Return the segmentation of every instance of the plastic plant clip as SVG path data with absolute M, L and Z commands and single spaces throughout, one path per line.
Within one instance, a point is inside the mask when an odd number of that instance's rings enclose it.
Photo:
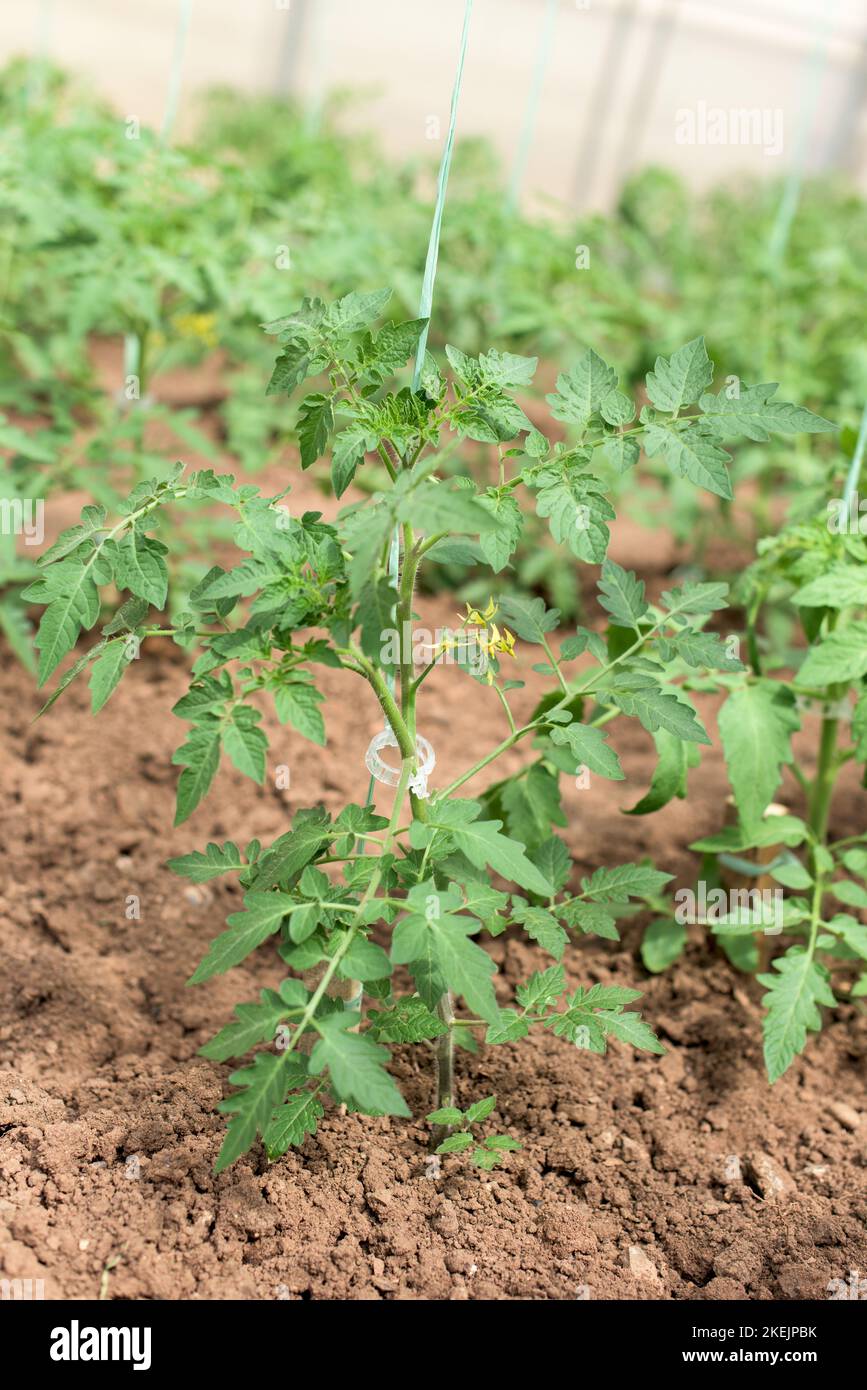
M 398 742 L 390 726 L 387 727 L 374 736 L 369 745 L 365 755 L 365 764 L 374 779 L 388 786 L 397 786 L 400 779 L 400 770 L 383 761 L 379 755 L 381 749 L 391 747 L 398 748 Z M 435 765 L 435 753 L 429 741 L 417 734 L 416 739 L 417 770 L 413 774 L 409 783 L 409 789 L 419 798 L 426 799 L 429 794 L 427 778 Z

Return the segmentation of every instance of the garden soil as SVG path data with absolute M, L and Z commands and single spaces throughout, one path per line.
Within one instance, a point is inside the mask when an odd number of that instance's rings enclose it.
M 626 920 L 621 943 L 587 939 L 566 950 L 569 983 L 614 983 L 642 988 L 641 1008 L 667 1048 L 661 1057 L 615 1045 L 601 1058 L 541 1031 L 520 1043 L 458 1054 L 458 1102 L 496 1093 L 500 1126 L 524 1145 L 501 1169 L 484 1175 L 456 1155 L 431 1163 L 423 1117 L 434 1104 L 432 1068 L 423 1047 L 395 1048 L 392 1068 L 416 1120 L 360 1118 L 333 1106 L 305 1145 L 269 1166 L 259 1146 L 219 1177 L 212 1172 L 224 1125 L 215 1110 L 232 1070 L 200 1059 L 196 1051 L 230 1016 L 233 1006 L 282 978 L 276 954 L 264 948 L 228 975 L 191 990 L 184 983 L 241 897 L 234 883 L 191 885 L 168 873 L 166 858 L 225 838 L 270 840 L 284 831 L 295 808 L 322 802 L 331 812 L 365 795 L 364 749 L 382 720 L 372 695 L 355 676 L 320 668 L 330 746 L 321 751 L 267 718 L 272 760 L 264 789 L 223 768 L 208 801 L 177 831 L 171 828 L 176 772 L 169 761 L 184 727 L 166 712 L 186 687 L 183 655 L 150 642 L 98 719 L 90 719 L 87 687 L 74 685 L 40 723 L 31 679 L 5 652 L 2 664 L 2 894 L 0 908 L 0 1275 L 44 1280 L 45 1298 L 204 1299 L 821 1299 L 867 1269 L 867 1021 L 863 1006 L 842 1002 L 783 1079 L 769 1089 L 761 1058 L 761 985 L 732 969 L 698 926 L 676 971 L 649 977 L 637 951 L 645 917 Z M 613 732 L 627 780 L 565 787 L 565 828 L 576 875 L 646 856 L 687 884 L 696 873 L 688 842 L 724 823 L 727 780 L 717 745 L 691 777 L 691 797 L 647 818 L 623 816 L 646 790 L 655 759 L 650 737 L 628 722 Z M 426 684 L 419 727 L 437 751 L 433 786 L 454 776 L 502 737 L 497 699 L 444 666 Z M 498 961 L 500 1002 L 508 1005 L 519 982 L 551 959 L 511 930 L 488 947 Z M 662 586 L 673 555 L 618 521 L 612 554 L 643 569 L 652 591 Z M 832 834 L 863 830 L 864 795 L 853 774 L 843 781 Z M 454 603 L 419 597 L 419 617 L 431 628 L 454 621 Z M 514 698 L 519 716 L 531 710 L 539 683 L 525 650 L 517 666 L 529 685 Z M 275 789 L 276 766 L 289 768 L 290 788 Z M 521 765 L 517 748 L 502 760 L 502 772 Z M 780 793 L 801 810 L 793 782 Z M 699 701 L 712 730 L 714 705 Z

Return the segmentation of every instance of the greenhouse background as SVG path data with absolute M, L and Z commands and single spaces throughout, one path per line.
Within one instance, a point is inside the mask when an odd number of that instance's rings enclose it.
M 497 150 L 508 176 L 523 157 L 527 171 L 521 195 L 541 194 L 578 208 L 610 206 L 624 177 L 644 164 L 663 164 L 701 190 L 739 171 L 771 180 L 796 163 L 809 173 L 841 169 L 863 184 L 867 174 L 867 19 L 858 0 L 769 0 L 724 4 L 714 0 L 480 0 L 475 9 L 461 110 L 461 133 L 486 137 Z M 23 53 L 40 54 L 79 74 L 128 115 L 157 124 L 164 114 L 181 29 L 184 87 L 177 122 L 181 135 L 193 126 L 196 93 L 217 83 L 256 93 L 286 93 L 303 101 L 313 122 L 333 91 L 354 94 L 341 124 L 376 131 L 385 151 L 401 157 L 428 150 L 443 138 L 463 0 L 364 0 L 267 0 L 188 3 L 184 0 L 35 0 L 6 10 L 0 41 L 0 60 Z

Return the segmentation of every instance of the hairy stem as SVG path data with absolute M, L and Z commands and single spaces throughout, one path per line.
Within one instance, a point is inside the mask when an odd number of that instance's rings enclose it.
M 437 1006 L 437 1012 L 440 1019 L 446 1026 L 447 1031 L 436 1039 L 437 1081 L 436 1109 L 453 1106 L 454 1100 L 454 1023 L 453 1002 L 451 994 L 448 990 L 441 998 Z M 450 1126 L 438 1125 L 433 1127 L 430 1145 L 432 1151 L 438 1147 L 449 1134 Z

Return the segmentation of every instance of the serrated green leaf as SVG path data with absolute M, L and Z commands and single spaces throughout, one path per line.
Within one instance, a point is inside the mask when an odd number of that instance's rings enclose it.
M 601 729 L 575 722 L 565 726 L 556 726 L 551 729 L 549 737 L 553 743 L 569 747 L 579 766 L 585 766 L 592 772 L 612 780 L 623 780 L 625 776 L 616 753 L 606 742 L 606 733 Z
M 360 1015 L 352 1012 L 339 1012 L 316 1020 L 320 1037 L 312 1049 L 309 1066 L 311 1075 L 319 1075 L 327 1069 L 334 1092 L 342 1100 L 353 1103 L 364 1111 L 410 1117 L 410 1112 L 393 1079 L 385 1069 L 389 1052 L 364 1035 L 348 1031 L 360 1022 Z
M 560 374 L 557 379 L 556 392 L 546 395 L 553 417 L 578 425 L 581 429 L 586 426 L 592 414 L 599 409 L 602 402 L 617 385 L 617 373 L 591 348 L 569 372 Z
M 742 436 L 759 443 L 767 442 L 771 432 L 786 434 L 833 432 L 839 428 L 831 422 L 802 407 L 786 402 L 771 400 L 778 388 L 778 383 L 762 383 L 752 387 L 740 384 L 737 395 L 730 395 L 726 388 L 716 395 L 710 393 L 702 395 L 699 404 L 705 418 L 724 439 Z
M 819 1004 L 834 1008 L 836 1001 L 830 986 L 828 972 L 814 961 L 812 953 L 799 946 L 794 946 L 772 963 L 774 972 L 758 976 L 759 982 L 768 989 L 762 1001 L 767 1011 L 763 1024 L 765 1061 L 770 1082 L 776 1081 L 788 1068 L 794 1059 L 804 1048 L 808 1031 L 819 1031 L 822 1022 Z
M 99 713 L 121 680 L 123 673 L 131 658 L 125 639 L 118 639 L 108 643 L 102 653 L 93 664 L 89 682 L 93 713 Z
M 791 738 L 801 723 L 792 700 L 776 681 L 755 681 L 731 692 L 719 712 L 718 725 L 730 781 L 740 817 L 748 832 L 760 822 L 781 781 L 783 766 L 792 762 Z
M 615 622 L 627 627 L 635 627 L 646 614 L 648 606 L 645 599 L 645 583 L 638 580 L 634 572 L 627 571 L 609 559 L 605 559 L 598 584 L 600 605 L 610 613 Z
M 306 1091 L 293 1096 L 276 1110 L 263 1135 L 268 1159 L 273 1160 L 281 1156 L 291 1147 L 299 1146 L 307 1136 L 315 1133 L 319 1120 L 325 1112 L 317 1094 Z
M 235 966 L 278 930 L 289 911 L 295 904 L 290 895 L 280 892 L 249 892 L 244 899 L 244 910 L 230 915 L 227 919 L 227 929 L 211 942 L 207 955 L 190 978 L 188 984 L 198 984 Z
M 697 402 L 704 389 L 713 382 L 713 363 L 709 360 L 703 336 L 697 337 L 673 353 L 670 358 L 657 357 L 654 370 L 646 375 L 647 396 L 658 410 L 675 413 L 685 406 Z
M 799 671 L 799 680 L 802 684 L 821 686 L 833 683 L 856 681 L 867 673 L 867 620 L 858 620 L 832 632 L 809 650 L 806 658 Z

